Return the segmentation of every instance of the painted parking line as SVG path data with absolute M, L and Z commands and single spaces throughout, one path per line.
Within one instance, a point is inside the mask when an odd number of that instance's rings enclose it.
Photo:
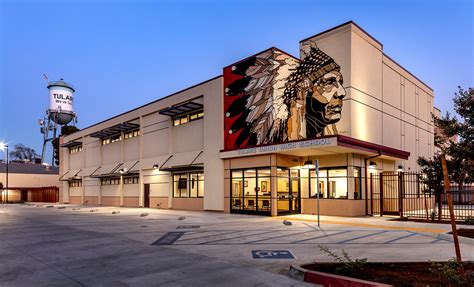
M 351 230 L 345 230 L 347 231 L 343 231 L 330 234 L 327 234 L 315 237 L 305 239 L 292 242 L 292 244 L 296 244 L 312 240 L 317 239 L 324 238 L 336 235 L 347 233 L 351 232 Z
M 362 227 L 377 228 L 392 230 L 403 230 L 419 232 L 442 233 L 449 229 L 438 229 L 418 227 L 408 227 L 389 225 L 384 225 L 364 223 L 348 222 L 337 221 L 329 220 L 320 220 L 321 223 L 342 225 L 355 226 Z M 291 221 L 312 222 L 317 222 L 317 220 L 300 218 L 287 217 L 281 216 L 283 217 L 273 217 L 270 219 L 277 220 L 287 220 Z
M 365 235 L 352 238 L 337 242 L 338 244 L 342 244 L 356 240 L 369 237 L 372 236 L 378 235 L 379 234 L 386 233 L 389 231 L 380 231 L 382 232 L 377 232 Z
M 407 235 L 401 236 L 397 238 L 393 239 L 383 242 L 383 244 L 389 244 L 397 241 L 403 239 L 418 235 L 417 233 L 412 232 Z

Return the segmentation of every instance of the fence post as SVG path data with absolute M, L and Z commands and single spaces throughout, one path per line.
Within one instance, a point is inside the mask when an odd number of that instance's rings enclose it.
M 404 179 L 404 174 L 403 172 L 399 172 L 398 177 L 399 188 L 398 188 L 399 206 L 399 214 L 402 219 L 403 215 L 403 198 L 404 194 L 403 190 L 404 186 L 403 177 Z
M 374 199 L 373 194 L 373 173 L 370 173 L 370 211 L 371 215 L 374 215 L 373 208 L 373 203 Z
M 383 179 L 383 173 L 381 173 L 379 174 L 380 178 L 380 197 L 380 216 L 383 216 L 384 209 L 383 202 L 384 196 Z

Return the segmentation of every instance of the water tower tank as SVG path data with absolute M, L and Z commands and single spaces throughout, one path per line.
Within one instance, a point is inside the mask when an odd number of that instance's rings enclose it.
M 59 81 L 49 82 L 47 87 L 49 90 L 50 99 L 49 102 L 49 116 L 51 120 L 56 121 L 57 124 L 63 125 L 68 123 L 72 121 L 75 116 L 73 108 L 74 93 L 75 91 L 73 87 L 69 84 L 60 79 Z

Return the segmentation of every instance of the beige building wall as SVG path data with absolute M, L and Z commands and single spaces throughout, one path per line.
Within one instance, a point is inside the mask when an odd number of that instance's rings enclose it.
M 383 45 L 374 39 L 353 22 L 343 26 L 302 41 L 301 46 L 308 41 L 314 41 L 319 48 L 334 59 L 341 67 L 346 95 L 343 101 L 343 111 L 341 120 L 337 123 L 338 133 L 358 139 L 410 152 L 409 160 L 400 160 L 395 164 L 404 166 L 405 170 L 418 171 L 416 161 L 419 156 L 431 156 L 434 152 L 434 127 L 430 116 L 434 111 L 433 105 L 434 99 L 433 90 L 383 53 Z
M 152 165 L 162 166 L 172 154 L 173 159 L 192 160 L 201 152 L 204 166 L 204 174 L 205 182 L 204 193 L 223 194 L 223 172 L 222 163 L 218 155 L 222 145 L 222 128 L 217 128 L 215 123 L 222 123 L 222 77 L 218 77 L 172 95 L 143 106 L 62 138 L 62 142 L 79 141 L 83 143 L 83 151 L 69 155 L 68 148 L 62 148 L 61 174 L 68 170 L 81 170 L 83 188 L 69 188 L 66 181 L 62 186 L 63 202 L 75 202 L 93 204 L 135 206 L 144 206 L 144 184 L 150 184 L 150 207 L 165 208 L 172 208 L 175 203 L 181 208 L 189 203 L 189 209 L 223 210 L 225 204 L 220 196 L 210 196 L 199 199 L 187 198 L 174 199 L 172 192 L 172 180 L 171 173 L 154 170 Z M 170 117 L 158 113 L 159 109 L 190 100 L 204 105 L 204 119 L 173 127 Z M 97 173 L 106 173 L 119 164 L 125 164 L 139 160 L 136 168 L 140 169 L 139 184 L 123 184 L 102 186 L 100 179 L 89 176 L 98 169 Z M 90 134 L 124 122 L 136 123 L 140 125 L 140 135 L 136 137 L 125 139 L 105 145 L 101 145 L 101 139 L 89 136 Z M 210 130 L 204 126 L 215 126 Z M 181 164 L 189 164 L 192 162 L 184 162 Z

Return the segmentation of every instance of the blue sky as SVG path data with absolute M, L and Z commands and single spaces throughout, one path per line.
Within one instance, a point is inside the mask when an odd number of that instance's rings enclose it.
M 275 46 L 294 55 L 298 55 L 298 41 L 307 37 L 350 20 L 354 21 L 384 45 L 384 52 L 435 90 L 435 104 L 443 111 L 452 111 L 452 97 L 458 85 L 465 87 L 474 86 L 473 1 L 276 1 L 42 1 L 0 0 L 0 140 L 6 140 L 12 146 L 20 142 L 41 152 L 42 139 L 37 122 L 44 114 L 48 104 L 48 93 L 43 73 L 53 80 L 63 78 L 76 87 L 75 108 L 78 115 L 78 127 L 82 128 L 162 97 L 220 74 L 225 66 L 271 46 Z

